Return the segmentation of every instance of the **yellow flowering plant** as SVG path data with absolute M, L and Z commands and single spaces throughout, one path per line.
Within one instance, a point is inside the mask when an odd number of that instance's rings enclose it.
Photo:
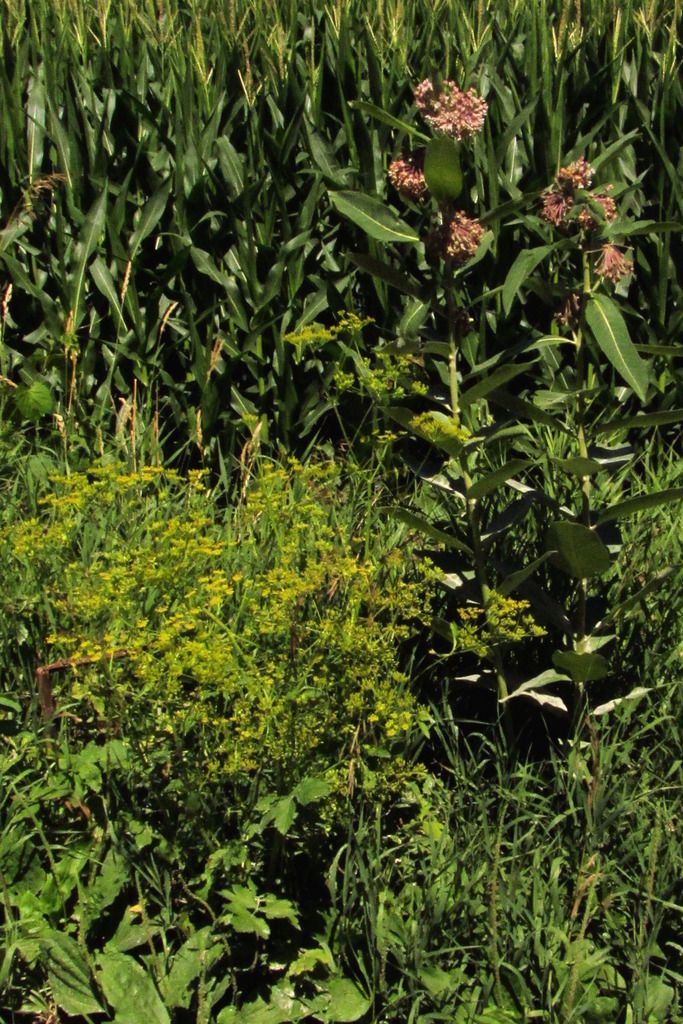
M 412 692 L 405 653 L 416 624 L 428 617 L 432 570 L 358 536 L 354 508 L 344 507 L 342 470 L 333 462 L 306 465 L 291 460 L 285 465 L 263 463 L 254 473 L 237 508 L 222 514 L 201 480 L 158 469 L 129 474 L 112 464 L 54 479 L 38 515 L 4 528 L 0 536 L 3 570 L 24 578 L 22 595 L 4 599 L 6 612 L 23 615 L 45 661 L 71 664 L 53 681 L 58 709 L 68 709 L 82 728 L 131 737 L 152 762 L 159 755 L 166 785 L 206 793 L 229 788 L 238 803 L 258 780 L 260 791 L 287 794 L 304 778 L 318 775 L 337 796 L 363 784 L 365 763 L 374 788 L 383 773 L 383 757 L 371 768 L 376 750 L 401 754 L 410 747 L 410 735 L 428 728 L 428 715 Z M 396 774 L 397 764 L 387 765 L 387 786 Z

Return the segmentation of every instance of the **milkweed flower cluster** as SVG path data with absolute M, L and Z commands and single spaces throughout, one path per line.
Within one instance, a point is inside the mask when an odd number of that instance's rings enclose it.
M 588 191 L 591 187 L 594 175 L 594 168 L 582 157 L 565 167 L 560 169 L 552 186 L 543 193 L 541 214 L 546 221 L 558 229 L 571 230 L 577 228 L 587 234 L 599 230 L 600 224 L 591 207 L 590 203 L 596 204 L 600 207 L 604 220 L 609 223 L 615 220 L 617 216 L 616 204 L 609 194 L 611 186 L 590 192 L 587 197 L 576 196 L 578 190 Z
M 437 93 L 431 81 L 427 79 L 418 85 L 415 91 L 415 100 L 417 108 L 430 128 L 437 133 L 451 137 L 458 141 L 481 132 L 488 108 L 487 102 L 472 89 L 462 92 L 453 81 L 443 81 L 441 92 Z
M 427 198 L 428 190 L 423 170 L 414 158 L 393 160 L 388 169 L 388 176 L 391 183 L 399 193 L 415 202 L 422 202 Z
M 437 133 L 460 141 L 482 130 L 488 107 L 486 101 L 472 89 L 464 93 L 451 81 L 444 81 L 438 93 L 431 80 L 426 79 L 417 86 L 414 93 L 416 106 L 429 126 Z M 462 211 L 453 211 L 449 204 L 440 203 L 440 221 L 429 233 L 425 241 L 427 251 L 433 258 L 442 259 L 459 267 L 475 254 L 485 230 L 477 219 L 470 218 Z M 390 183 L 401 195 L 415 202 L 423 202 L 429 197 L 429 188 L 424 171 L 424 150 L 415 155 L 398 158 L 390 164 L 387 172 Z
M 614 283 L 631 274 L 633 270 L 633 262 L 616 246 L 611 244 L 607 244 L 602 247 L 600 255 L 596 263 L 596 271 L 599 276 Z
M 442 222 L 430 232 L 426 242 L 427 251 L 433 256 L 441 258 L 457 266 L 461 265 L 474 256 L 480 243 L 485 229 L 478 220 L 467 217 L 461 210 L 453 213 L 444 215 Z

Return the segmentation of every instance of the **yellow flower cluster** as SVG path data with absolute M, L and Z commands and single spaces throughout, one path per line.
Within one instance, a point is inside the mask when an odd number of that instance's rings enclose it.
M 539 637 L 545 635 L 545 630 L 536 623 L 529 611 L 529 601 L 519 600 L 493 592 L 486 608 L 480 605 L 467 606 L 458 610 L 459 623 L 451 623 L 453 639 L 453 652 L 471 652 L 482 658 L 489 657 L 493 648 L 497 646 L 518 643 L 527 638 Z
M 264 462 L 249 481 L 244 497 L 233 510 L 219 512 L 197 473 L 188 480 L 157 470 L 128 475 L 113 465 L 55 480 L 39 515 L 5 529 L 0 536 L 3 569 L 23 576 L 34 614 L 44 615 L 48 658 L 89 658 L 92 663 L 59 679 L 81 720 L 108 721 L 151 751 L 156 739 L 177 744 L 178 757 L 168 768 L 169 778 L 181 776 L 184 785 L 231 784 L 236 798 L 255 772 L 267 773 L 278 787 L 292 786 L 300 777 L 363 759 L 365 748 L 391 747 L 408 731 L 426 726 L 426 713 L 417 703 L 396 654 L 418 620 L 430 616 L 431 572 L 392 551 L 360 556 L 354 509 L 345 512 L 345 483 L 340 467 L 332 462 L 303 466 L 293 459 L 283 466 Z M 111 658 L 123 649 L 128 656 Z

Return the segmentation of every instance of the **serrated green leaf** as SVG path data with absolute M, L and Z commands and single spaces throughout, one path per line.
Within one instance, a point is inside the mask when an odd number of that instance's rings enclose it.
M 51 390 L 45 382 L 35 379 L 29 385 L 21 384 L 13 392 L 14 402 L 21 416 L 26 419 L 35 422 L 53 411 L 55 404 L 54 398 Z
M 152 978 L 137 960 L 122 953 L 108 952 L 97 955 L 99 981 L 106 998 L 116 1012 L 116 1024 L 139 1024 L 143 1021 L 147 1024 L 170 1024 L 169 1014 L 163 1005 Z
M 41 942 L 48 974 L 48 979 L 54 1000 L 67 1014 L 75 1016 L 102 1012 L 104 1008 L 93 993 L 90 968 L 77 942 L 69 936 L 55 931 L 49 931 Z
M 458 146 L 454 139 L 444 136 L 431 139 L 426 149 L 424 167 L 425 180 L 431 193 L 438 202 L 457 199 L 462 191 L 464 180 L 460 164 Z
M 270 934 L 270 928 L 265 920 L 245 910 L 231 910 L 229 920 L 230 924 L 236 932 L 247 934 L 252 934 L 264 939 L 268 938 Z
M 311 777 L 303 779 L 299 782 L 293 791 L 293 795 L 297 802 L 303 806 L 306 806 L 319 800 L 329 795 L 331 788 L 329 784 L 323 779 Z
M 419 237 L 410 226 L 403 221 L 386 206 L 377 199 L 359 192 L 338 191 L 329 193 L 330 201 L 338 212 L 363 229 L 369 237 L 379 241 L 401 243 L 414 243 L 419 241 Z
M 603 295 L 594 295 L 587 303 L 585 313 L 586 321 L 596 342 L 613 367 L 644 403 L 646 399 L 648 378 L 647 364 L 640 357 L 630 338 L 626 324 L 618 308 L 612 300 Z
M 548 551 L 556 551 L 557 555 L 554 559 L 562 570 L 574 578 L 588 578 L 604 574 L 612 566 L 609 552 L 594 530 L 578 523 L 559 521 L 551 524 L 546 537 L 546 547 Z
M 280 799 L 275 807 L 273 818 L 273 822 L 277 830 L 283 835 L 287 834 L 296 817 L 297 813 L 296 800 L 291 796 L 287 796 Z
M 207 971 L 223 952 L 223 944 L 215 940 L 212 926 L 206 926 L 189 937 L 173 957 L 170 971 L 161 984 L 161 990 L 164 1001 L 168 1006 L 188 1009 L 193 996 L 191 985 L 203 973 Z
M 326 994 L 329 999 L 327 1010 L 330 1020 L 342 1024 L 350 1024 L 360 1019 L 367 1011 L 370 1005 L 370 1001 L 358 988 L 355 983 L 348 979 L 340 978 L 333 978 L 327 983 Z

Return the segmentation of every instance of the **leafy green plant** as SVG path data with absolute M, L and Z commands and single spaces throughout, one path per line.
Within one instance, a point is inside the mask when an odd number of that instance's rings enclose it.
M 452 645 L 451 655 L 468 651 L 484 660 L 466 678 L 495 688 L 501 705 L 514 698 L 530 699 L 581 720 L 588 704 L 587 686 L 610 675 L 606 653 L 622 610 L 617 606 L 590 612 L 595 597 L 606 595 L 600 580 L 612 573 L 619 535 L 608 536 L 609 525 L 640 510 L 682 499 L 683 490 L 674 487 L 645 493 L 627 477 L 631 449 L 611 450 L 606 444 L 636 429 L 680 422 L 681 410 L 666 409 L 615 418 L 610 411 L 614 395 L 646 404 L 653 391 L 649 366 L 633 343 L 613 293 L 632 272 L 633 264 L 615 243 L 629 236 L 673 230 L 674 225 L 629 221 L 620 216 L 613 184 L 591 188 L 595 169 L 582 157 L 560 169 L 553 184 L 541 194 L 539 214 L 522 195 L 513 204 L 525 241 L 500 290 L 504 312 L 510 312 L 521 289 L 533 290 L 543 305 L 526 326 L 530 339 L 489 358 L 483 357 L 484 336 L 471 317 L 481 299 L 471 285 L 493 240 L 480 222 L 455 206 L 464 188 L 461 151 L 464 141 L 482 131 L 488 105 L 472 90 L 463 93 L 454 83 L 425 81 L 414 90 L 417 108 L 436 135 L 431 140 L 394 117 L 391 122 L 404 136 L 427 145 L 389 165 L 389 180 L 413 204 L 433 203 L 432 227 L 426 235 L 408 226 L 376 198 L 345 192 L 331 195 L 336 208 L 378 242 L 415 245 L 428 261 L 420 267 L 428 282 L 406 313 L 413 339 L 399 329 L 399 340 L 383 349 L 390 355 L 411 354 L 434 363 L 434 382 L 424 411 L 388 404 L 385 412 L 422 443 L 411 459 L 419 474 L 446 496 L 450 530 L 427 520 L 422 529 L 448 549 L 448 583 L 460 605 L 457 621 L 436 623 Z M 555 651 L 533 676 L 511 681 L 506 652 L 513 641 L 545 636 L 552 629 Z M 513 540 L 525 515 L 536 523 L 536 550 L 520 564 Z M 371 261 L 365 269 L 407 292 L 413 283 Z M 503 562 L 500 538 L 514 528 L 506 548 L 518 564 Z M 538 234 L 544 244 L 529 249 L 528 236 Z M 570 697 L 559 696 L 556 690 L 569 682 Z M 547 263 L 547 280 L 532 275 Z M 594 162 L 598 168 L 612 155 L 609 151 Z M 506 504 L 504 492 L 523 495 Z M 545 305 L 555 317 L 548 325 Z

